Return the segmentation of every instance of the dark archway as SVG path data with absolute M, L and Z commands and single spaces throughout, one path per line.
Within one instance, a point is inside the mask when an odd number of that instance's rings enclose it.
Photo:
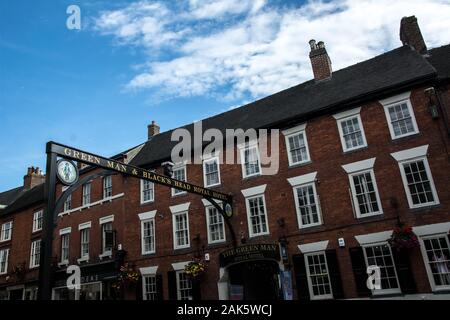
M 232 265 L 228 269 L 229 276 L 230 294 L 230 299 L 259 300 L 276 300 L 280 299 L 279 264 L 273 260 L 253 260 Z

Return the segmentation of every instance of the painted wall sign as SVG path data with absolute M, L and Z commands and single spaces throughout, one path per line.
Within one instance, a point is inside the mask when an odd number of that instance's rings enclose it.
M 220 266 L 225 267 L 231 264 L 253 260 L 265 259 L 280 260 L 279 248 L 278 244 L 250 244 L 241 246 L 231 249 L 225 251 L 220 254 Z

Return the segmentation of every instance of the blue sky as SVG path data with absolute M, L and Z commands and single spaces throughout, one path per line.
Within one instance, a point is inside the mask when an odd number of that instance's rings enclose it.
M 45 142 L 52 140 L 107 156 L 112 155 L 146 141 L 147 124 L 155 119 L 163 131 L 219 113 L 307 80 L 312 76 L 308 58 L 308 40 L 314 38 L 325 42 L 335 70 L 366 59 L 401 45 L 398 36 L 399 20 L 406 15 L 416 14 L 428 46 L 433 47 L 449 43 L 450 15 L 450 1 L 435 0 L 387 1 L 352 0 L 332 1 L 197 0 L 181 1 L 77 1 L 73 0 L 43 1 L 0 1 L 0 192 L 20 185 L 27 166 L 45 167 Z M 66 29 L 66 8 L 73 3 L 81 8 L 81 30 Z

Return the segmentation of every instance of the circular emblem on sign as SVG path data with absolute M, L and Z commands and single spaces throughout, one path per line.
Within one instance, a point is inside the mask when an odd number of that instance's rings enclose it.
M 230 218 L 233 214 L 232 206 L 228 203 L 225 206 L 225 213 L 228 218 Z
M 78 177 L 78 170 L 74 163 L 70 161 L 62 159 L 58 161 L 57 166 L 57 175 L 61 182 L 66 185 L 71 185 L 75 183 L 77 181 Z

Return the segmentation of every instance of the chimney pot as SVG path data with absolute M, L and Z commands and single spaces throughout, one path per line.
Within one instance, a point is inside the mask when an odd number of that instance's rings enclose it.
M 320 41 L 316 44 L 315 40 L 310 40 L 309 42 L 311 49 L 309 56 L 310 58 L 314 76 L 315 81 L 319 81 L 331 78 L 332 74 L 332 70 L 331 61 L 326 50 L 324 42 Z
M 404 17 L 401 19 L 400 30 L 400 39 L 403 45 L 408 45 L 422 55 L 427 53 L 427 48 L 420 30 L 417 20 L 416 16 L 410 16 L 408 17 Z
M 45 176 L 42 172 L 38 167 L 37 167 L 32 166 L 27 168 L 27 173 L 24 177 L 24 183 L 23 185 L 26 190 L 30 189 L 45 182 Z
M 156 123 L 153 119 L 150 125 L 148 125 L 148 140 L 149 140 L 156 135 L 160 133 L 160 128 Z

